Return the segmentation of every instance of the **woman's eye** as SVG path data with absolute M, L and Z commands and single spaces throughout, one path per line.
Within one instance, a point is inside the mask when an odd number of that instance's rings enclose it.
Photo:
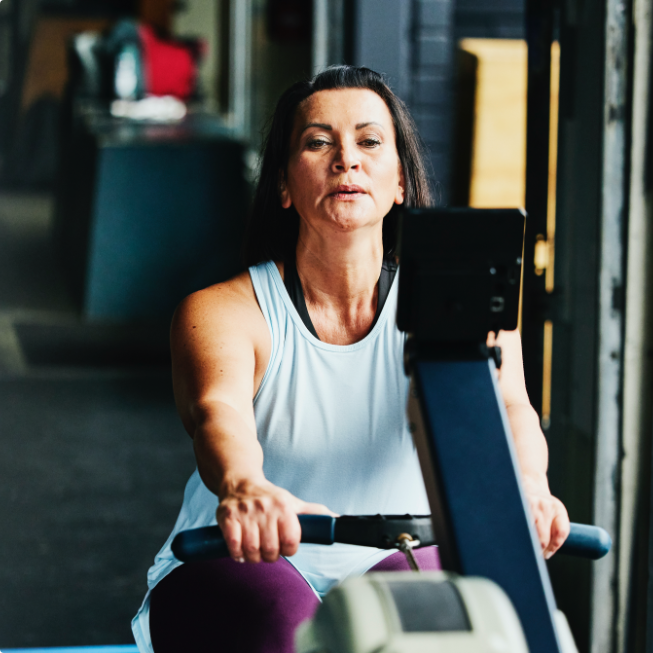
M 362 144 L 362 145 L 367 148 L 371 148 L 379 146 L 381 143 L 378 139 L 370 138 L 371 139 L 366 139 L 360 143 Z
M 310 141 L 307 144 L 309 148 L 314 149 L 321 149 L 329 143 L 323 139 L 314 139 Z

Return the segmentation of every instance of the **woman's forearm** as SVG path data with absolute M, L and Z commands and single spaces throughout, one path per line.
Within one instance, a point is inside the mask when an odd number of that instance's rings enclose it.
M 194 447 L 199 473 L 205 485 L 221 499 L 237 490 L 245 484 L 265 482 L 263 471 L 263 452 L 255 434 L 235 408 L 223 402 L 216 402 L 206 406 L 199 407 L 194 411 L 195 427 L 193 437 Z
M 529 405 L 519 403 L 507 406 L 507 411 L 519 462 L 523 477 L 527 485 L 534 485 L 548 490 L 547 472 L 548 464 L 548 451 L 547 444 L 539 423 L 539 418 L 535 410 Z

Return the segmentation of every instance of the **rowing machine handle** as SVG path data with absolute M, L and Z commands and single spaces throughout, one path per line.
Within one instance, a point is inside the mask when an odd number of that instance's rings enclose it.
M 221 531 L 217 525 L 182 531 L 177 534 L 172 542 L 171 549 L 176 558 L 183 562 L 196 561 L 224 557 L 228 557 L 229 553 Z M 572 523 L 569 537 L 559 551 L 560 553 L 588 558 L 594 560 L 600 559 L 610 551 L 612 544 L 609 534 L 601 527 Z M 337 518 L 320 515 L 298 515 L 302 531 L 301 542 L 328 545 L 336 542 L 336 528 Z M 426 538 L 422 538 L 423 543 L 427 543 Z
M 173 540 L 171 547 L 173 553 L 177 559 L 186 562 L 225 557 L 230 556 L 219 526 L 209 526 L 179 532 Z M 318 515 L 298 515 L 302 532 L 301 541 L 305 543 L 324 544 L 334 544 L 335 518 L 330 516 Z
M 576 523 L 571 523 L 570 533 L 566 541 L 558 551 L 563 554 L 597 560 L 605 556 L 611 550 L 612 544 L 612 539 L 606 530 L 600 527 Z

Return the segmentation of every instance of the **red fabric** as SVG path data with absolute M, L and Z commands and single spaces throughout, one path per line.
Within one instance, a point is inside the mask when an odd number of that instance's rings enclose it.
M 195 62 L 188 48 L 180 44 L 160 39 L 149 25 L 141 25 L 139 30 L 143 52 L 143 62 L 146 94 L 159 96 L 171 95 L 184 100 L 191 95 L 195 87 L 197 70 Z

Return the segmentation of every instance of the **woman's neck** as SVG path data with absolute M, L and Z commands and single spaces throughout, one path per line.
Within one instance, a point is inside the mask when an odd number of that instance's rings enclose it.
M 296 265 L 307 299 L 315 300 L 328 299 L 330 303 L 344 304 L 361 297 L 371 297 L 375 290 L 383 259 L 383 247 L 382 238 L 363 238 L 348 234 L 344 238 L 324 240 L 316 237 L 308 238 L 300 232 L 296 252 Z
M 382 230 L 378 229 L 367 234 L 341 234 L 337 237 L 321 238 L 317 235 L 300 231 L 296 253 L 296 264 L 311 319 L 321 339 L 332 344 L 349 344 L 363 338 L 368 332 L 374 320 L 378 298 L 377 284 L 383 260 Z

